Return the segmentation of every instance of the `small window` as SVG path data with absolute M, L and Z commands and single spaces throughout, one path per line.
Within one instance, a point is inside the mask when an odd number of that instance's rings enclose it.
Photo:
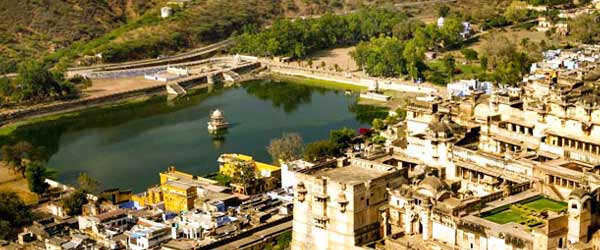
M 369 206 L 369 199 L 366 199 L 366 205 Z
M 571 207 L 573 209 L 577 209 L 577 204 L 573 203 Z

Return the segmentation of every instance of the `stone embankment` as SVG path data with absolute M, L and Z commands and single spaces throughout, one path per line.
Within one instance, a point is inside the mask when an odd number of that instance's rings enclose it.
M 403 92 L 444 95 L 445 88 L 433 85 L 428 83 L 418 84 L 399 79 L 391 78 L 389 79 L 385 78 L 363 77 L 351 73 L 334 71 L 295 66 L 285 63 L 281 63 L 260 59 L 261 63 L 268 65 L 271 72 L 286 75 L 303 77 L 321 80 L 330 81 L 353 85 L 367 88 L 372 87 L 376 84 L 380 90 L 390 90 Z
M 102 71 L 97 71 L 81 72 L 80 76 L 81 75 L 91 79 L 124 78 L 141 76 L 155 74 L 161 71 L 165 71 L 169 67 L 175 67 L 179 68 L 194 67 L 202 65 L 214 64 L 219 63 L 232 63 L 232 57 L 215 57 L 212 58 L 190 62 L 167 65 L 164 65 L 149 67 L 118 70 Z

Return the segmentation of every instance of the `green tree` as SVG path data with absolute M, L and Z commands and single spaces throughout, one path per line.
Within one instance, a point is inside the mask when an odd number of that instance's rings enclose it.
M 477 60 L 478 56 L 478 54 L 475 50 L 468 48 L 463 48 L 460 50 L 463 55 L 468 62 L 470 63 L 473 61 Z
M 383 129 L 385 126 L 384 122 L 382 122 L 384 121 L 378 118 L 377 118 L 372 121 L 372 126 L 374 130 L 378 130 L 378 131 Z
M 279 138 L 272 139 L 267 149 L 272 158 L 274 163 L 278 165 L 280 161 L 286 162 L 295 160 L 300 158 L 302 154 L 303 148 L 303 140 L 299 133 L 285 133 Z
M 323 158 L 323 157 L 334 156 L 335 152 L 335 145 L 329 141 L 325 140 L 321 140 L 323 141 L 318 141 L 307 144 L 304 151 L 304 159 L 308 161 L 314 161 Z
M 485 56 L 480 56 L 479 59 L 480 61 L 480 65 L 483 70 L 487 70 L 488 66 L 488 58 Z
M 11 100 L 10 99 L 13 93 L 14 89 L 14 87 L 12 83 L 9 78 L 5 77 L 0 77 L 0 98 L 1 96 L 0 102 L 0 106 L 6 103 Z
M 20 232 L 21 228 L 31 223 L 33 216 L 30 210 L 20 198 L 14 192 L 0 191 L 0 239 L 7 240 L 11 240 L 16 238 L 17 233 Z
M 231 162 L 233 168 L 232 173 L 234 175 L 230 176 L 231 183 L 246 185 L 250 185 L 257 181 L 256 166 L 254 162 L 248 161 L 239 160 L 235 160 Z
M 77 179 L 78 183 L 80 189 L 87 193 L 95 194 L 98 192 L 101 185 L 101 182 L 93 178 L 86 173 L 80 173 Z
M 451 19 L 450 17 L 445 19 L 444 24 L 440 29 L 441 37 L 442 41 L 444 42 L 444 46 L 452 46 L 458 44 L 461 40 L 460 34 L 464 29 L 463 22 L 461 19 L 453 17 Z
M 277 246 L 276 244 L 276 249 L 281 250 L 288 249 L 290 245 L 292 238 L 292 232 L 290 231 L 287 232 L 280 235 L 276 238 Z
M 456 65 L 454 57 L 451 55 L 447 55 L 441 60 L 443 61 L 444 69 L 446 73 L 451 80 L 452 80 L 454 76 L 454 72 Z
M 330 133 L 329 140 L 333 147 L 336 154 L 339 155 L 343 154 L 343 150 L 349 146 L 351 145 L 352 141 L 353 138 L 357 136 L 356 132 L 354 130 L 344 127 L 345 128 L 330 131 Z
M 506 9 L 504 16 L 509 20 L 515 23 L 518 22 L 526 20 L 528 18 L 528 14 L 527 3 L 526 3 L 522 1 L 513 1 Z
M 416 79 L 419 78 L 423 69 L 424 49 L 418 46 L 414 39 L 406 43 L 403 51 L 403 55 L 407 63 L 407 70 L 412 79 Z
M 399 120 L 403 120 L 405 119 L 407 114 L 407 110 L 404 108 L 397 108 L 395 111 Z
M 2 155 L 2 160 L 6 163 L 7 167 L 11 168 L 15 173 L 20 173 L 24 178 L 25 176 L 26 167 L 28 162 L 39 160 L 41 159 L 40 150 L 35 148 L 30 142 L 20 141 L 13 145 L 3 145 L 1 149 Z
M 334 70 L 337 72 L 341 71 L 341 70 L 340 66 L 336 63 L 335 65 L 334 63 Z
M 44 181 L 48 178 L 52 178 L 56 175 L 56 171 L 48 168 L 42 163 L 38 161 L 35 161 L 28 164 L 26 168 L 26 177 L 28 182 L 29 190 L 37 194 L 41 195 L 45 193 L 48 189 L 49 185 Z
M 399 114 L 395 114 L 397 115 L 390 115 L 383 120 L 384 124 L 387 126 L 391 126 L 396 124 L 402 119 Z
M 372 143 L 380 145 L 384 145 L 386 141 L 386 138 L 382 136 L 378 135 L 376 136 L 375 136 L 370 139 Z
M 357 64 L 360 67 L 370 75 L 375 76 L 383 76 L 392 77 L 401 75 L 405 70 L 406 64 L 404 58 L 401 56 L 404 46 L 402 41 L 395 37 L 385 37 L 372 38 L 369 42 L 361 42 L 350 54 Z
M 569 26 L 571 35 L 581 42 L 591 44 L 595 43 L 600 42 L 600 25 L 599 21 L 600 19 L 600 15 L 596 14 L 583 14 L 574 18 L 569 21 Z
M 515 85 L 519 83 L 523 76 L 529 72 L 529 68 L 533 60 L 527 53 L 521 50 L 505 36 L 493 35 L 484 41 L 481 46 L 483 52 L 486 59 L 486 64 L 493 72 L 492 78 L 498 83 L 511 85 Z
M 17 99 L 21 101 L 33 99 L 41 99 L 49 96 L 50 95 L 56 95 L 61 92 L 59 83 L 55 81 L 51 72 L 41 63 L 33 61 L 29 61 L 19 65 L 17 82 L 20 84 L 17 93 Z
M 231 182 L 231 178 L 230 177 L 225 175 L 221 173 L 217 173 L 215 177 L 214 178 L 220 185 L 225 186 L 229 186 Z
M 440 17 L 444 17 L 448 16 L 449 12 L 450 12 L 450 8 L 446 5 L 445 4 L 441 5 L 438 9 L 438 16 Z
M 522 48 L 528 48 L 528 47 L 530 40 L 528 37 L 524 37 L 523 39 L 522 37 L 520 44 Z
M 86 193 L 82 190 L 78 189 L 62 200 L 62 204 L 68 215 L 71 216 L 80 215 L 82 212 L 82 206 L 86 204 L 88 202 Z

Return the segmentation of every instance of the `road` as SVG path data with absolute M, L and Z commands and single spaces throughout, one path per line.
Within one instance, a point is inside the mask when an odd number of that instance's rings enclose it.
M 222 41 L 206 46 L 165 58 L 157 59 L 151 59 L 135 61 L 131 61 L 122 63 L 106 64 L 83 67 L 69 68 L 67 72 L 69 76 L 100 70 L 105 71 L 112 71 L 129 69 L 146 67 L 169 64 L 173 63 L 177 63 L 207 55 L 224 48 L 232 44 L 232 39 L 227 39 Z

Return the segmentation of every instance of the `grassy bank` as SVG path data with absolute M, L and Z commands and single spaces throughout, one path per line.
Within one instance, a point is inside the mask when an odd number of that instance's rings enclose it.
M 274 73 L 271 75 L 271 79 L 275 80 L 284 81 L 288 81 L 297 82 L 306 85 L 326 88 L 330 89 L 343 90 L 349 90 L 358 92 L 366 90 L 368 88 L 349 84 L 331 81 L 322 80 L 303 77 L 295 76 L 291 76 Z
M 54 113 L 36 116 L 28 118 L 24 118 L 23 120 L 7 124 L 1 127 L 0 128 L 0 137 L 9 135 L 14 132 L 17 128 L 21 126 L 43 122 L 52 121 L 67 117 L 74 117 L 82 114 L 81 113 L 95 109 L 99 110 L 122 106 L 144 102 L 150 98 L 150 96 L 140 96 L 131 98 L 119 100 L 115 102 L 108 103 L 79 108 L 75 110 L 62 112 L 58 111 Z

